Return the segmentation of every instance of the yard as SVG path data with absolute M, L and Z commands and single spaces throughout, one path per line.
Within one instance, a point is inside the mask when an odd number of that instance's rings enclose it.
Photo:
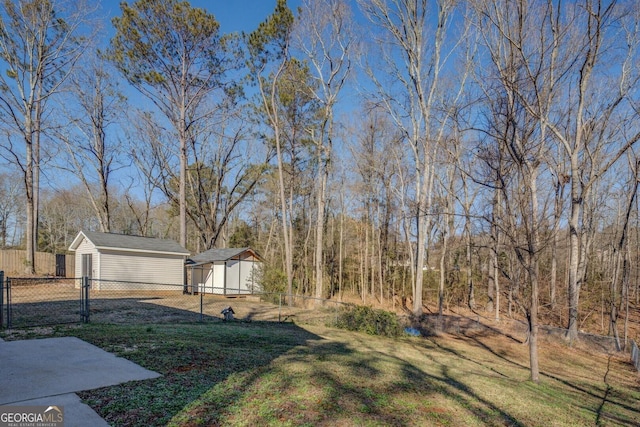
M 112 425 L 310 425 L 378 425 L 382 426 L 469 425 L 562 426 L 591 425 L 634 426 L 640 424 L 640 380 L 627 359 L 569 349 L 560 344 L 546 342 L 541 345 L 541 385 L 528 382 L 527 347 L 500 333 L 486 329 L 465 336 L 445 335 L 439 337 L 390 339 L 345 331 L 324 326 L 249 320 L 236 322 L 103 324 L 71 325 L 4 333 L 5 340 L 43 336 L 76 336 L 162 374 L 161 378 L 85 392 L 80 396 Z
M 262 320 L 273 321 L 297 319 L 306 323 L 324 323 L 330 317 L 335 317 L 336 310 L 343 305 L 336 301 L 322 300 L 320 305 L 316 306 L 315 300 L 301 297 L 294 297 L 293 304 L 289 307 L 284 296 L 276 294 L 246 295 L 232 298 L 211 294 L 183 294 L 183 285 L 173 285 L 172 290 L 164 291 L 136 289 L 128 282 L 102 281 L 99 291 L 91 290 L 89 295 L 90 303 L 90 323 L 176 323 L 219 320 L 221 311 L 230 304 L 236 311 L 236 317 L 245 320 Z M 11 297 L 12 307 L 12 328 L 21 328 L 80 322 L 79 313 L 81 290 L 74 279 L 12 279 Z

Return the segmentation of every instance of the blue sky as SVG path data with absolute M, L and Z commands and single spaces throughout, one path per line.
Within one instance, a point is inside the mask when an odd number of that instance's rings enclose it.
M 195 7 L 201 7 L 207 10 L 213 14 L 221 25 L 221 32 L 224 33 L 246 31 L 244 32 L 252 31 L 274 11 L 277 0 L 191 0 L 191 5 Z M 300 0 L 288 0 L 289 9 L 295 10 L 300 4 Z
M 248 32 L 252 31 L 274 11 L 277 0 L 187 0 L 194 7 L 204 8 L 215 16 L 221 27 L 221 33 L 239 32 L 243 31 Z M 119 6 L 120 0 L 103 0 L 101 5 L 102 11 L 109 17 L 118 16 L 122 13 Z M 301 0 L 288 0 L 288 6 L 294 11 L 301 5 Z M 135 0 L 128 0 L 128 3 L 133 3 Z M 111 29 L 107 32 L 111 35 Z

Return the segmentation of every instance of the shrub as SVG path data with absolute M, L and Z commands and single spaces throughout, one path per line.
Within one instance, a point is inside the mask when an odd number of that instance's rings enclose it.
M 285 272 L 278 268 L 265 263 L 265 264 L 260 272 L 259 281 L 262 286 L 262 291 L 266 293 L 280 293 L 285 292 L 287 280 Z
M 337 317 L 336 324 L 337 327 L 348 330 L 362 332 L 372 335 L 379 335 L 393 337 L 397 337 L 401 335 L 403 330 L 396 315 L 393 313 L 364 306 L 351 306 L 341 309 Z

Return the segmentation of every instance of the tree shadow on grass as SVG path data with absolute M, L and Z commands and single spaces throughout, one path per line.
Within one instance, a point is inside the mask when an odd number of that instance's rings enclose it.
M 121 325 L 92 325 L 74 330 L 72 334 L 164 375 L 156 379 L 130 383 L 79 393 L 80 397 L 110 423 L 120 425 L 166 425 L 174 417 L 178 416 L 179 424 L 188 424 L 189 420 L 208 418 L 206 425 L 215 418 L 217 413 L 241 397 L 246 389 L 242 384 L 255 382 L 261 374 L 261 369 L 283 354 L 295 347 L 320 338 L 309 332 L 292 324 L 278 324 L 262 322 L 221 322 L 215 323 L 180 324 L 156 324 L 129 326 Z M 212 403 L 200 405 L 216 387 L 230 387 Z
M 483 422 L 514 425 L 522 425 L 508 410 L 478 395 L 464 380 L 452 374 L 447 363 L 432 357 L 430 362 L 439 369 L 423 369 L 399 356 L 378 351 L 374 345 L 349 344 L 326 340 L 291 323 L 261 322 L 223 322 L 216 316 L 205 316 L 205 322 L 196 322 L 200 314 L 190 309 L 167 307 L 150 298 L 121 298 L 92 301 L 92 318 L 95 322 L 70 333 L 162 374 L 161 378 L 81 393 L 81 397 L 111 423 L 121 425 L 218 425 L 234 414 L 232 408 L 263 405 L 242 415 L 244 423 L 258 425 L 267 423 L 320 424 L 340 424 L 352 419 L 387 425 L 416 425 L 415 416 L 430 424 L 456 424 L 461 408 Z M 434 340 L 428 340 L 437 350 L 465 360 L 505 378 L 495 367 Z M 521 368 L 527 369 L 477 338 L 466 338 L 489 353 Z M 566 380 L 547 375 L 580 391 L 601 399 L 601 395 L 585 390 Z M 382 361 L 392 365 L 400 373 L 389 381 Z M 417 407 L 408 407 L 398 403 L 407 395 Z M 288 368 L 297 364 L 308 366 L 301 374 Z M 298 389 L 307 383 L 312 393 L 302 390 L 292 397 L 290 391 Z M 448 407 L 429 402 L 455 402 L 453 411 Z M 248 318 L 255 319 L 264 313 L 248 310 Z M 608 394 L 604 402 L 608 405 L 614 403 Z M 624 409 L 632 411 L 631 404 L 622 403 Z
M 89 322 L 96 323 L 108 323 L 129 324 L 154 322 L 158 323 L 167 322 L 192 322 L 207 319 L 214 319 L 218 317 L 205 314 L 201 317 L 200 312 L 199 300 L 190 295 L 181 296 L 169 299 L 165 297 L 143 295 L 139 296 L 124 296 L 119 298 L 111 297 L 107 298 L 92 296 L 89 302 Z M 11 303 L 11 327 L 15 329 L 76 323 L 83 323 L 79 290 L 75 298 L 46 301 Z
M 376 351 L 375 347 L 362 346 L 360 342 L 348 344 L 332 341 L 314 340 L 285 354 L 276 363 L 262 368 L 254 375 L 244 377 L 243 381 L 209 393 L 199 404 L 199 408 L 210 408 L 231 390 L 235 393 L 234 400 L 243 399 L 242 414 L 230 414 L 241 418 L 244 425 L 261 425 L 277 423 L 289 423 L 293 425 L 390 425 L 397 426 L 451 424 L 461 423 L 460 410 L 484 422 L 518 426 L 523 425 L 506 410 L 479 396 L 466 384 L 450 375 L 447 366 L 439 364 L 441 374 L 429 373 L 398 355 Z M 202 419 L 214 425 L 228 421 L 222 416 Z
M 610 370 L 611 356 L 609 356 L 606 372 L 603 379 L 602 388 L 594 385 L 589 387 L 559 376 L 545 370 L 541 370 L 540 374 L 544 377 L 558 382 L 583 395 L 592 398 L 594 402 L 600 402 L 599 407 L 586 405 L 580 406 L 584 409 L 593 413 L 595 417 L 595 424 L 600 425 L 603 419 L 612 420 L 623 425 L 637 425 L 637 420 L 640 410 L 634 406 L 635 403 L 632 398 L 615 394 L 611 386 L 607 381 L 607 376 Z M 514 367 L 524 370 L 529 370 L 529 366 L 518 362 L 512 358 L 508 357 L 503 351 L 497 351 L 484 341 L 488 338 L 503 336 L 514 341 L 513 337 L 492 328 L 485 329 L 473 331 L 464 335 L 465 342 L 483 349 Z M 460 352 L 436 340 L 429 340 L 441 350 L 481 366 L 503 376 L 494 366 L 488 366 L 472 359 Z M 605 406 L 617 410 L 627 411 L 631 419 L 623 416 L 617 416 L 610 411 L 604 411 Z
M 603 379 L 603 393 L 599 388 L 595 391 L 590 390 L 583 386 L 576 383 L 549 373 L 540 372 L 542 375 L 559 382 L 574 390 L 592 398 L 601 403 L 596 410 L 591 406 L 583 406 L 584 409 L 594 412 L 597 426 L 602 418 L 613 419 L 616 417 L 605 413 L 604 409 L 606 405 L 618 408 L 627 411 L 631 414 L 635 414 L 635 419 L 631 420 L 618 417 L 617 420 L 624 420 L 621 425 L 637 426 L 640 419 L 640 409 L 637 404 L 638 401 L 629 396 L 617 396 L 612 387 L 608 384 L 607 379 L 610 365 L 608 363 L 607 372 Z

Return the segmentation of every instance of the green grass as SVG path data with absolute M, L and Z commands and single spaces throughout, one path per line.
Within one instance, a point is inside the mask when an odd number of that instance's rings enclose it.
M 496 333 L 468 337 L 408 338 L 393 339 L 323 327 L 272 323 L 217 322 L 200 324 L 124 326 L 91 324 L 78 327 L 56 327 L 53 335 L 73 335 L 162 374 L 161 378 L 84 392 L 79 395 L 112 425 L 249 426 L 353 426 L 420 426 L 431 425 L 454 426 L 567 426 L 596 425 L 631 426 L 640 424 L 640 384 L 637 374 L 626 360 L 572 350 L 556 344 L 541 343 L 541 384 L 528 382 L 527 347 Z

